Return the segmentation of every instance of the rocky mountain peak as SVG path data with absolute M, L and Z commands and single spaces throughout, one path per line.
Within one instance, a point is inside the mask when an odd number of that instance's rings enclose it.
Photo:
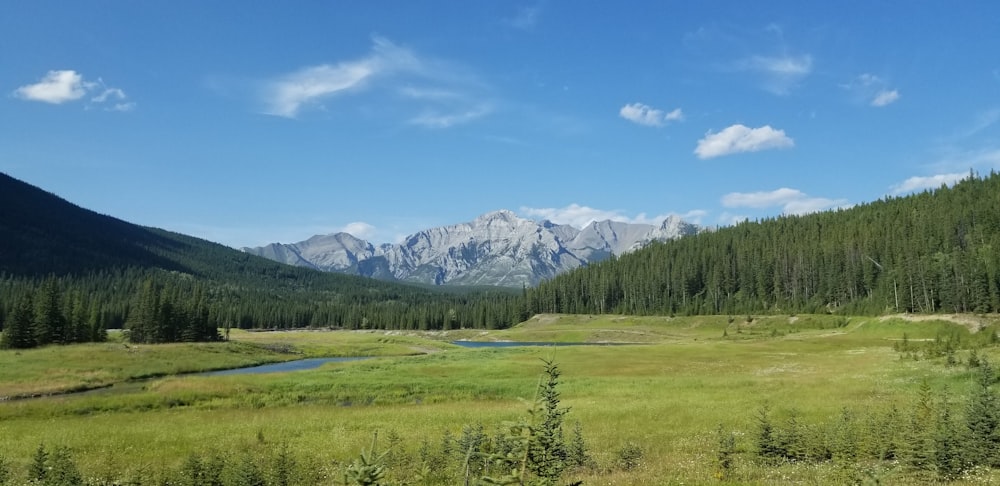
M 470 222 L 427 229 L 408 236 L 401 244 L 384 244 L 376 248 L 370 243 L 345 233 L 315 236 L 305 241 L 291 245 L 275 244 L 257 248 L 244 248 L 244 251 L 291 264 L 385 279 L 437 284 L 493 285 L 519 287 L 524 284 L 532 285 L 563 272 L 642 247 L 650 241 L 669 239 L 697 232 L 699 228 L 675 216 L 668 217 L 660 226 L 606 220 L 593 222 L 581 230 L 568 225 L 555 224 L 547 220 L 539 222 L 520 217 L 510 210 L 499 210 L 480 215 Z

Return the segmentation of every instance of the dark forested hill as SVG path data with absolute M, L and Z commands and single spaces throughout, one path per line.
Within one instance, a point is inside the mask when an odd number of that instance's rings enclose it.
M 0 173 L 0 270 L 17 275 L 44 275 L 50 273 L 61 274 L 100 269 L 118 265 L 158 266 L 163 268 L 178 269 L 178 264 L 161 255 L 177 250 L 180 243 L 153 231 L 78 207 L 50 193 Z
M 153 228 L 142 227 L 84 209 L 24 182 L 0 173 L 0 328 L 20 297 L 40 291 L 43 282 L 55 278 L 65 307 L 94 307 L 105 327 L 123 327 L 150 281 L 157 290 L 157 298 L 182 307 L 195 301 L 210 312 L 211 322 L 219 327 L 293 327 L 316 326 L 391 328 L 438 328 L 461 325 L 483 327 L 507 326 L 522 316 L 513 310 L 514 298 L 511 292 L 444 293 L 425 287 L 384 282 L 366 278 L 321 272 L 284 265 L 200 239 Z
M 528 310 L 534 312 L 656 314 L 737 314 L 771 312 L 835 312 L 871 314 L 889 312 L 995 312 L 1000 310 L 1000 175 L 991 173 L 987 178 L 971 176 L 950 188 L 945 187 L 901 198 L 889 198 L 843 210 L 749 222 L 660 244 L 553 279 L 528 292 Z

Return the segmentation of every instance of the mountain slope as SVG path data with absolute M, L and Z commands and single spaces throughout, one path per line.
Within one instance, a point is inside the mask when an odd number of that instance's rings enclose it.
M 889 198 L 848 209 L 744 223 L 663 243 L 654 243 L 616 259 L 595 264 L 551 279 L 528 291 L 529 313 L 719 314 L 742 315 L 757 313 L 816 313 L 875 314 L 905 312 L 924 313 L 1000 312 L 1000 175 L 992 174 L 984 178 L 970 177 L 953 186 L 900 198 Z
M 384 279 L 431 284 L 482 285 L 517 287 L 532 285 L 554 276 L 643 246 L 652 241 L 663 240 L 696 233 L 698 228 L 675 217 L 668 218 L 659 226 L 608 221 L 594 222 L 582 230 L 566 225 L 559 225 L 546 221 L 538 222 L 522 218 L 507 210 L 500 210 L 482 215 L 470 222 L 428 229 L 409 236 L 400 244 L 377 247 L 344 233 L 314 237 L 303 242 L 287 245 L 276 243 L 263 247 L 242 249 L 249 253 L 290 264 Z
M 454 327 L 503 328 L 526 318 L 515 294 L 494 289 L 446 289 L 383 281 L 286 265 L 200 239 L 155 228 L 142 227 L 87 210 L 5 174 L 0 174 L 0 328 L 24 295 L 37 292 L 42 281 L 52 274 L 62 298 L 58 307 L 73 311 L 66 321 L 93 317 L 104 328 L 125 328 L 143 289 L 150 283 L 186 307 L 190 302 L 208 311 L 207 320 L 216 327 L 267 328 L 330 327 L 338 328 L 435 329 Z M 312 241 L 318 248 L 334 240 L 338 246 L 357 242 L 347 237 Z
M 183 244 L 166 236 L 132 224 L 79 207 L 56 196 L 0 172 L 0 206 L 3 210 L 0 223 L 0 269 L 12 274 L 41 274 L 99 270 L 110 266 L 149 265 L 171 270 L 181 270 L 179 263 L 164 257 L 163 253 L 173 251 Z

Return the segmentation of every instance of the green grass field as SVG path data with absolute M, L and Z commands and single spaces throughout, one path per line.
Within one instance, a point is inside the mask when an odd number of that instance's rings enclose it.
M 370 444 L 374 432 L 394 443 L 389 478 L 402 483 L 423 447 L 437 447 L 445 434 L 460 435 L 464 426 L 481 424 L 488 434 L 527 412 L 522 399 L 532 399 L 545 359 L 553 359 L 563 372 L 560 388 L 568 426 L 579 422 L 594 461 L 591 467 L 571 471 L 564 478 L 584 480 L 584 484 L 718 484 L 715 431 L 720 425 L 737 432 L 737 484 L 837 484 L 834 465 L 790 465 L 767 469 L 753 464 L 750 452 L 756 412 L 766 403 L 777 418 L 796 412 L 804 422 L 830 421 L 845 408 L 858 411 L 907 409 L 925 379 L 935 389 L 962 397 L 974 378 L 964 366 L 944 366 L 944 358 L 914 360 L 892 349 L 905 336 L 910 343 L 927 343 L 945 334 L 986 342 L 980 329 L 995 322 L 971 317 L 955 320 L 823 316 L 647 317 L 544 315 L 504 331 L 455 331 L 419 334 L 394 332 L 233 332 L 229 343 L 126 347 L 122 342 L 0 352 L 0 396 L 41 394 L 115 384 L 103 391 L 0 402 L 0 457 L 6 458 L 15 477 L 21 477 L 38 445 L 68 447 L 86 478 L 159 478 L 163 471 L 176 470 L 192 452 L 236 455 L 255 450 L 267 455 L 286 447 L 311 473 L 309 481 L 336 485 L 344 465 Z M 209 377 L 165 375 L 291 359 L 304 356 L 376 356 L 368 360 L 328 364 L 316 370 L 287 373 Z M 616 343 L 623 345 L 464 349 L 448 343 L 455 339 Z M 622 451 L 630 444 L 643 452 L 634 468 L 619 467 Z M 994 360 L 1000 353 L 986 347 L 979 353 Z M 907 482 L 888 470 L 886 482 Z M 975 482 L 998 478 L 977 475 Z

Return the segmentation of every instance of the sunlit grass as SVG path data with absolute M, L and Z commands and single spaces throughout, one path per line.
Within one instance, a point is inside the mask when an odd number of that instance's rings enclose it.
M 85 472 L 137 471 L 142 474 L 177 467 L 189 452 L 215 450 L 230 453 L 287 444 L 294 454 L 333 473 L 369 444 L 374 431 L 393 432 L 403 439 L 400 450 L 412 455 L 425 439 L 437 446 L 445 430 L 457 435 L 464 425 L 482 423 L 490 434 L 505 421 L 526 414 L 523 399 L 532 399 L 544 359 L 554 359 L 563 372 L 560 388 L 568 424 L 580 422 L 598 467 L 576 474 L 588 484 L 700 484 L 714 482 L 715 429 L 721 424 L 732 430 L 753 431 L 755 412 L 766 402 L 779 418 L 795 411 L 805 422 L 828 420 L 845 407 L 862 411 L 909 404 L 922 381 L 963 394 L 972 376 L 962 367 L 945 368 L 939 361 L 903 359 L 891 346 L 905 333 L 912 340 L 933 339 L 941 333 L 957 331 L 973 337 L 966 328 L 951 323 L 851 318 L 845 323 L 835 316 L 627 318 L 602 316 L 542 316 L 513 329 L 493 332 L 467 331 L 427 336 L 371 332 L 232 333 L 233 344 L 207 345 L 213 354 L 227 356 L 226 345 L 257 350 L 281 344 L 308 355 L 354 354 L 397 355 L 327 365 L 312 371 L 258 375 L 166 377 L 100 393 L 0 403 L 0 455 L 13 461 L 20 472 L 39 443 L 69 446 Z M 820 466 L 755 471 L 742 455 L 745 483 L 768 484 L 787 482 L 830 483 L 831 473 Z M 464 350 L 443 342 L 456 339 L 599 342 L 612 335 L 619 341 L 645 344 Z M 633 472 L 615 467 L 618 453 L 627 442 L 641 446 L 645 458 Z M 181 346 L 149 346 L 163 355 L 157 366 L 210 352 Z M 36 355 L 23 353 L 17 357 L 39 359 L 39 370 L 57 363 L 45 348 Z M 751 437 L 740 435 L 739 447 L 749 449 Z M 102 345 L 93 345 L 92 355 L 101 356 Z

